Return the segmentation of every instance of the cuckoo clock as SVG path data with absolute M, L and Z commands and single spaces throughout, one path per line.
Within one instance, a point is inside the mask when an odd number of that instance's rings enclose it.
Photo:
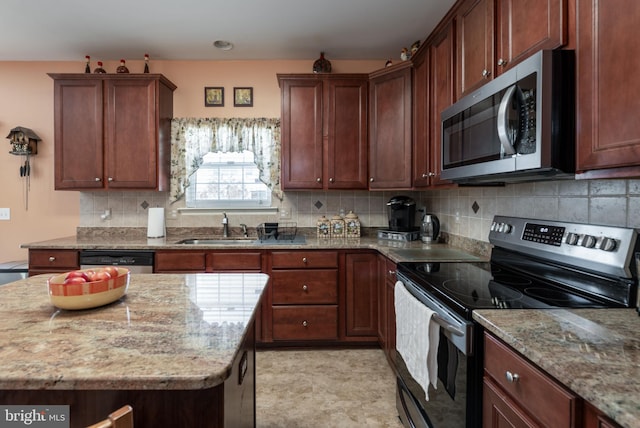
M 33 155 L 37 154 L 37 143 L 42 140 L 31 129 L 22 127 L 17 127 L 12 129 L 6 138 L 10 140 L 11 148 L 10 153 L 16 155 Z

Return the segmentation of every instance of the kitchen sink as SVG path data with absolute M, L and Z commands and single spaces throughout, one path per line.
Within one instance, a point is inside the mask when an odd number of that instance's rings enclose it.
M 177 244 L 194 245 L 227 245 L 250 244 L 254 244 L 259 242 L 257 239 L 253 238 L 238 239 L 226 238 L 215 238 L 211 239 L 205 238 L 201 239 L 189 238 L 177 242 Z

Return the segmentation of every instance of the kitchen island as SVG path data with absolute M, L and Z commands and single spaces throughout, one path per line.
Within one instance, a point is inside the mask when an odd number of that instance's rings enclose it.
M 640 318 L 635 309 L 569 309 L 521 310 L 475 310 L 473 316 L 486 330 L 494 335 L 621 426 L 630 428 L 640 427 L 640 335 Z
M 124 404 L 130 404 L 134 410 L 135 426 L 224 427 L 255 426 L 255 318 L 262 294 L 269 280 L 267 274 L 132 274 L 127 294 L 120 300 L 103 307 L 78 311 L 57 310 L 49 301 L 46 285 L 47 275 L 38 275 L 0 287 L 0 360 L 0 404 L 70 405 L 71 427 L 82 427 L 96 422 Z

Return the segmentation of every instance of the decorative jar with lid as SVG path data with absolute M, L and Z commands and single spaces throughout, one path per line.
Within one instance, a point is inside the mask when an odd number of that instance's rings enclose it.
M 331 220 L 331 238 L 345 238 L 345 222 L 343 218 L 339 215 L 334 215 Z
M 317 234 L 318 238 L 329 238 L 330 236 L 330 230 L 331 226 L 329 221 L 331 220 L 327 219 L 324 215 L 317 220 Z
M 358 217 L 353 211 L 349 211 L 349 213 L 345 216 L 346 230 L 346 238 L 359 238 L 361 234 L 360 227 L 360 222 Z

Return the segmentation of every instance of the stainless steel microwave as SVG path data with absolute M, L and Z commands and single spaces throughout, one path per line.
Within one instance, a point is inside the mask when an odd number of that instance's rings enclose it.
M 569 50 L 543 50 L 535 54 L 444 110 L 441 115 L 442 123 L 441 178 L 460 183 L 481 183 L 530 181 L 573 177 L 575 170 L 575 67 L 574 52 Z

